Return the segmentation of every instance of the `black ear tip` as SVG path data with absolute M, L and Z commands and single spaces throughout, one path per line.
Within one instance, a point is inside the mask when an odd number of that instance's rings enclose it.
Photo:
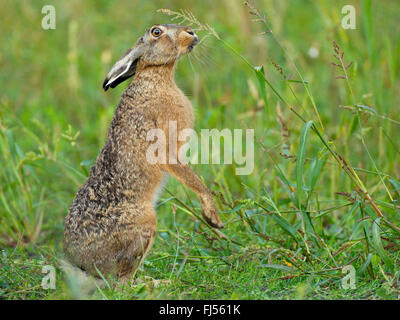
M 109 89 L 109 85 L 107 85 L 107 83 L 109 79 L 107 78 L 106 78 L 103 83 L 102 88 L 103 86 L 104 91 L 107 91 L 108 87 Z

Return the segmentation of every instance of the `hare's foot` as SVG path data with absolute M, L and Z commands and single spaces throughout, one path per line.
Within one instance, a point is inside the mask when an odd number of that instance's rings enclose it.
M 202 197 L 201 199 L 202 214 L 205 220 L 212 226 L 216 228 L 223 228 L 224 226 L 220 218 L 216 209 L 215 208 L 213 200 L 210 195 L 206 197 Z
M 124 289 L 134 287 L 137 285 L 137 280 L 136 278 L 131 276 L 132 275 L 127 275 L 125 276 L 121 276 L 115 284 L 114 289 L 117 291 L 122 292 Z
M 130 274 L 129 275 L 125 275 L 120 277 L 119 279 L 119 283 L 124 286 L 135 286 L 137 284 L 137 280 L 138 280 L 134 275 Z

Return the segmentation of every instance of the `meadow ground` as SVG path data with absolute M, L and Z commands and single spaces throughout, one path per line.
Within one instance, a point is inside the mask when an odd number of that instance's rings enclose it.
M 399 299 L 400 193 L 400 120 L 399 116 L 400 62 L 399 1 L 258 0 L 253 3 L 259 10 L 236 0 L 170 1 L 94 1 L 11 0 L 0 2 L 1 37 L 0 66 L 0 299 L 163 299 Z M 107 279 L 109 287 L 85 292 L 61 271 L 63 220 L 75 194 L 85 179 L 104 142 L 112 114 L 127 83 L 105 93 L 100 86 L 112 63 L 152 24 L 169 22 L 175 16 L 157 12 L 159 8 L 190 10 L 201 23 L 209 25 L 215 32 L 199 31 L 199 37 L 206 38 L 188 57 L 182 58 L 175 78 L 196 108 L 196 129 L 255 129 L 254 173 L 240 176 L 235 174 L 236 165 L 192 165 L 213 192 L 225 227 L 220 233 L 208 227 L 201 219 L 198 198 L 184 186 L 170 178 L 157 204 L 158 232 L 153 248 L 137 275 L 144 281 L 136 286 L 115 289 L 115 280 Z M 342 6 L 352 4 L 356 10 L 356 30 L 347 30 L 341 27 Z M 43 30 L 41 8 L 52 3 L 56 10 L 56 30 Z M 57 289 L 43 289 L 43 265 L 55 266 Z M 147 277 L 166 280 L 156 287 Z M 193 18 L 187 14 L 174 22 Z M 205 25 L 193 26 L 207 30 Z

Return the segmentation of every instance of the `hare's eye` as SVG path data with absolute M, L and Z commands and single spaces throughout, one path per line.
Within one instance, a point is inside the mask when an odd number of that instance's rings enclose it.
M 159 37 L 160 36 L 162 32 L 160 28 L 156 27 L 151 30 L 151 34 L 155 37 Z

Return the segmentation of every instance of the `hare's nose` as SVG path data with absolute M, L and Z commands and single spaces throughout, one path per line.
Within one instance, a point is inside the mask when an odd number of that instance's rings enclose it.
M 193 31 L 189 29 L 190 30 L 185 30 L 186 32 L 187 33 L 193 37 L 194 39 L 194 41 L 195 45 L 198 41 L 198 37 Z

